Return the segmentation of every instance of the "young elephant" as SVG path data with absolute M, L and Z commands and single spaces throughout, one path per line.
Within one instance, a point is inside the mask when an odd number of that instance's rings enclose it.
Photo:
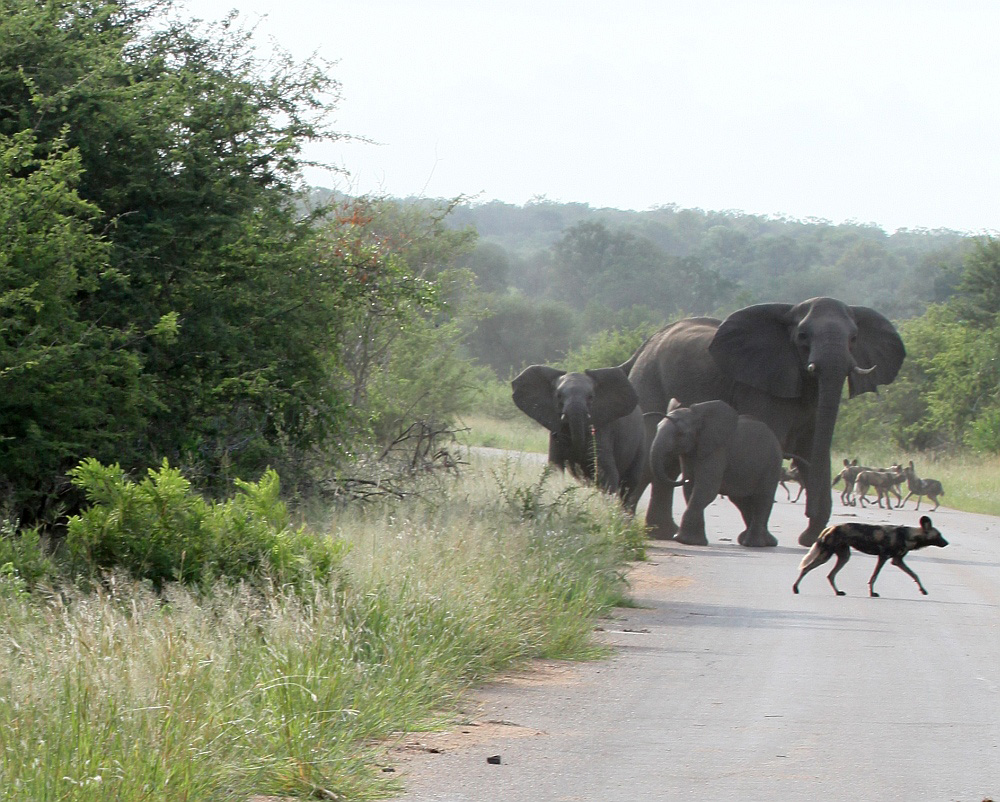
M 650 463 L 653 485 L 674 484 L 678 463 L 683 474 L 687 507 L 674 539 L 687 544 L 707 545 L 704 510 L 719 494 L 727 496 L 740 511 L 747 526 L 737 539 L 741 545 L 755 547 L 777 546 L 777 540 L 768 530 L 767 526 L 782 465 L 782 449 L 776 437 L 768 426 L 747 415 L 739 415 L 727 403 L 718 400 L 699 403 L 683 408 L 672 398 L 666 416 L 659 422 L 650 450 Z
M 534 365 L 525 369 L 512 381 L 513 399 L 517 407 L 550 431 L 549 461 L 563 469 L 568 468 L 577 479 L 594 482 L 606 492 L 618 494 L 626 511 L 633 515 L 643 487 L 641 483 L 646 467 L 645 433 L 642 413 L 637 404 L 637 394 L 624 371 L 619 366 L 571 373 L 550 366 Z

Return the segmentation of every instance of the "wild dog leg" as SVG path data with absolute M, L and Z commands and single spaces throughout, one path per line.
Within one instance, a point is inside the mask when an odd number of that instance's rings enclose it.
M 880 597 L 874 590 L 874 584 L 883 566 L 889 559 L 887 555 L 879 555 L 876 567 L 868 583 L 871 597 Z M 895 559 L 893 561 L 895 564 Z
M 914 579 L 923 595 L 928 595 L 927 592 L 916 573 L 905 564 L 902 557 L 892 558 L 892 564 L 898 567 Z
M 846 546 L 836 551 L 837 561 L 834 567 L 828 576 L 828 580 L 837 595 L 842 596 L 846 595 L 845 591 L 840 591 L 835 584 L 835 577 L 847 562 L 850 558 L 850 547 Z

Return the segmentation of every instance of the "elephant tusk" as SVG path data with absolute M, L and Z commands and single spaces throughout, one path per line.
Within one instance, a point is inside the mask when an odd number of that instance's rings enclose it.
M 865 369 L 858 367 L 860 366 L 855 365 L 853 369 L 856 374 L 863 375 L 868 375 L 875 371 L 878 365 L 874 365 L 870 368 Z

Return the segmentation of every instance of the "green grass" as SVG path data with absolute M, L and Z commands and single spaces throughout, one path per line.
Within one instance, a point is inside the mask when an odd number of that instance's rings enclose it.
M 323 530 L 351 543 L 338 583 L 318 584 L 309 592 L 217 586 L 200 595 L 168 583 L 162 594 L 120 577 L 108 577 L 101 592 L 27 593 L 19 579 L 0 575 L 0 800 L 248 800 L 253 794 L 364 800 L 386 796 L 394 787 L 391 775 L 378 770 L 387 759 L 387 739 L 395 732 L 434 727 L 473 682 L 534 657 L 587 658 L 599 653 L 591 638 L 595 619 L 624 599 L 623 565 L 642 536 L 609 499 L 516 461 L 471 459 L 474 465 L 444 493 L 393 505 L 332 513 Z
M 545 428 L 524 415 L 510 420 L 503 420 L 482 415 L 466 415 L 461 423 L 469 430 L 462 433 L 460 439 L 465 445 L 490 447 L 547 454 L 549 434 Z

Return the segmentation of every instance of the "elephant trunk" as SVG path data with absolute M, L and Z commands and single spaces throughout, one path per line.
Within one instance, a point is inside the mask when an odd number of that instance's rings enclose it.
M 811 528 L 822 527 L 829 521 L 832 505 L 830 488 L 831 484 L 830 452 L 844 384 L 847 374 L 847 365 L 841 369 L 817 370 L 818 390 L 815 425 L 809 458 L 806 515 L 810 520 Z
M 660 423 L 653 440 L 650 452 L 650 465 L 653 481 L 664 486 L 676 486 L 668 471 L 668 463 L 676 463 L 676 454 L 674 448 L 674 437 L 673 428 L 675 424 L 668 418 Z
M 585 404 L 574 404 L 566 407 L 562 416 L 563 426 L 568 430 L 571 446 L 571 457 L 574 462 L 581 467 L 588 478 L 593 478 L 593 459 L 591 454 L 592 444 L 590 413 Z

